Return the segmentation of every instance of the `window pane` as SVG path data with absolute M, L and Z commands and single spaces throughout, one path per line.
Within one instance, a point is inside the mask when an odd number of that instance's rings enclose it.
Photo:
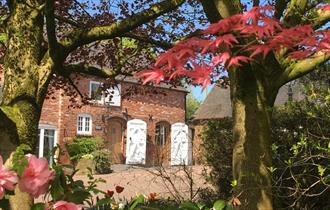
M 78 131 L 83 131 L 83 117 L 79 116 L 78 119 L 78 126 L 77 124 L 78 128 Z
M 156 145 L 159 145 L 160 143 L 160 138 L 159 140 L 160 136 L 160 125 L 158 125 L 156 126 L 155 135 L 155 141 Z
M 98 83 L 91 83 L 91 99 L 97 100 L 101 100 L 102 98 L 102 93 L 100 88 L 100 84 Z
M 84 128 L 85 126 L 85 131 L 88 132 L 90 131 L 90 117 L 85 117 L 85 124 Z
M 161 144 L 164 145 L 166 144 L 166 129 L 164 125 L 162 125 L 161 128 L 161 140 L 162 140 Z
M 54 150 L 54 142 L 55 130 L 45 129 L 44 132 L 44 141 L 43 156 L 47 158 L 48 158 L 49 163 L 52 164 L 53 160 L 52 153 L 51 155 L 53 148 Z

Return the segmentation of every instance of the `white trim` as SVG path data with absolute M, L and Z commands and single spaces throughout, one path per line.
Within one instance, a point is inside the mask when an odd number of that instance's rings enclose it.
M 78 135 L 92 135 L 92 127 L 93 129 L 92 122 L 92 116 L 89 114 L 79 114 L 77 115 L 76 124 L 76 131 Z M 79 121 L 79 117 L 83 118 L 82 119 L 82 130 L 78 130 L 79 126 L 78 125 Z M 89 131 L 86 131 L 86 118 L 89 118 Z
M 56 127 L 52 125 L 44 124 L 39 124 L 38 129 L 40 130 L 39 137 L 39 143 L 38 141 L 39 146 L 38 157 L 44 157 L 44 142 L 45 130 L 52 130 L 54 131 L 53 148 L 55 148 L 57 144 L 57 139 L 58 135 L 57 131 L 58 132 Z M 56 154 L 54 154 L 53 159 L 54 163 L 55 162 L 57 161 L 57 157 Z

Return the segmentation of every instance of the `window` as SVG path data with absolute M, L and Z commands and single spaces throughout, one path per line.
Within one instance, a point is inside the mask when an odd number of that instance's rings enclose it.
M 169 129 L 169 124 L 164 122 L 160 123 L 159 123 L 156 125 L 155 140 L 156 145 L 161 145 L 159 146 L 166 145 L 167 138 Z
M 46 157 L 50 165 L 51 164 L 54 162 L 53 150 L 56 145 L 57 132 L 55 128 L 52 127 L 54 126 L 44 125 L 40 125 L 38 131 L 38 140 L 39 138 L 38 144 L 36 150 L 36 154 L 38 154 L 38 157 Z
M 106 90 L 106 93 L 105 102 L 110 104 L 110 106 L 121 106 L 121 93 L 120 95 L 121 90 L 121 86 L 122 85 L 118 84 L 117 85 L 113 87 Z
M 102 103 L 103 101 L 101 86 L 101 83 L 100 82 L 90 81 L 90 88 L 89 97 L 93 100 L 95 100 L 97 102 Z
M 91 135 L 92 133 L 92 120 L 90 115 L 78 115 L 77 122 L 77 134 L 84 135 Z
M 102 83 L 94 81 L 90 81 L 90 85 L 89 96 L 92 100 L 100 104 L 104 104 L 112 106 L 121 106 L 121 93 L 120 95 L 121 89 L 121 85 L 119 84 L 113 87 L 106 89 L 108 90 L 103 91 L 101 87 L 102 85 Z

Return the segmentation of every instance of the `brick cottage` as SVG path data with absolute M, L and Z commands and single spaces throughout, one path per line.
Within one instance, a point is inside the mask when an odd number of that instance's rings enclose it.
M 64 148 L 65 143 L 70 143 L 75 136 L 95 136 L 102 137 L 105 142 L 105 147 L 111 151 L 113 156 L 113 163 L 127 163 L 126 150 L 128 142 L 133 137 L 139 136 L 138 129 L 129 132 L 127 128 L 128 122 L 132 124 L 146 125 L 144 129 L 146 133 L 145 149 L 142 164 L 151 165 L 155 165 L 161 162 L 168 165 L 170 160 L 170 148 L 171 140 L 170 133 L 171 125 L 178 123 L 185 123 L 186 96 L 187 91 L 180 87 L 171 87 L 165 84 L 162 84 L 155 87 L 142 86 L 133 78 L 117 78 L 119 84 L 111 88 L 107 89 L 111 96 L 100 93 L 100 87 L 104 81 L 96 77 L 84 76 L 78 76 L 74 79 L 79 81 L 76 86 L 82 94 L 88 95 L 91 100 L 90 104 L 84 105 L 80 108 L 74 108 L 70 107 L 72 97 L 66 95 L 64 89 L 57 89 L 46 99 L 43 105 L 41 117 L 39 123 L 39 144 L 36 152 L 41 156 L 57 144 Z M 62 162 L 68 162 L 68 155 L 64 152 L 58 159 Z M 144 94 L 138 91 L 133 94 L 134 90 L 142 90 Z M 150 93 L 155 91 L 159 93 Z

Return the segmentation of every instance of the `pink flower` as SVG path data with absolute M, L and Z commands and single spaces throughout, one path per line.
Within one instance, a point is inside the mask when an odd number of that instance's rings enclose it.
M 14 186 L 17 182 L 18 180 L 16 172 L 10 171 L 3 166 L 3 160 L 1 156 L 0 157 L 0 200 L 4 197 L 5 189 L 10 190 L 14 190 L 15 186 Z
M 50 170 L 49 169 L 48 163 L 46 159 L 44 158 L 38 158 L 34 155 L 27 155 L 28 161 L 28 165 L 25 169 L 22 176 L 19 181 L 19 186 L 21 190 L 30 194 L 36 198 L 48 191 L 49 183 L 53 178 L 54 180 L 54 172 Z
M 73 203 L 68 202 L 64 201 L 59 201 L 54 204 L 52 209 L 57 210 L 80 210 L 81 208 L 80 206 Z

